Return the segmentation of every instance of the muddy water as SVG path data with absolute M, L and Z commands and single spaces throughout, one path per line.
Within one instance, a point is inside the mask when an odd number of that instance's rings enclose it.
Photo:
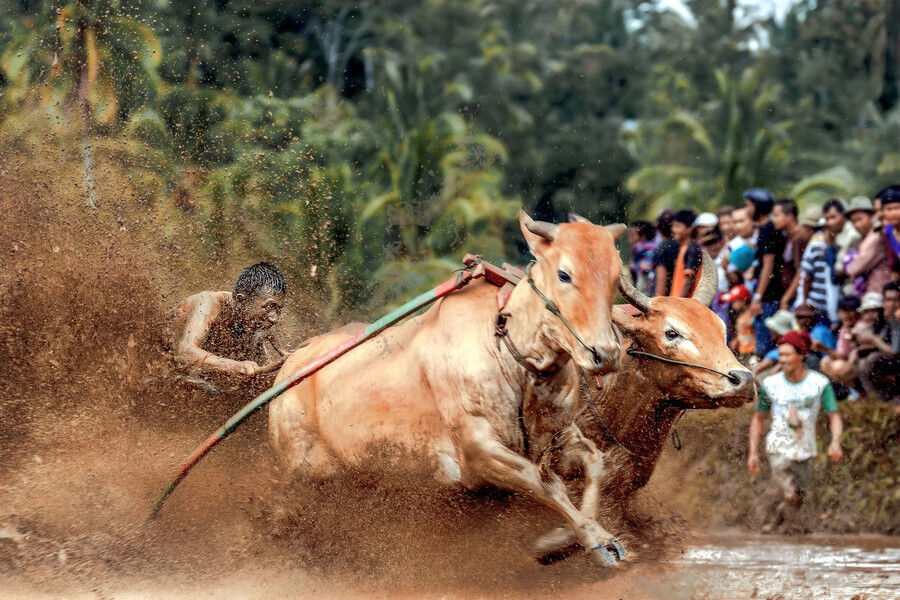
M 700 598 L 741 599 L 745 598 L 822 599 L 893 599 L 900 598 L 900 538 L 881 536 L 821 536 L 779 537 L 730 532 L 709 536 L 684 550 L 680 557 L 669 561 L 674 570 L 665 575 L 635 586 L 648 595 L 675 599 Z

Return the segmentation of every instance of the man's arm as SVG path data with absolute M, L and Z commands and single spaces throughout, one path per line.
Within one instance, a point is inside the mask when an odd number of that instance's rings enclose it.
M 762 433 L 763 421 L 767 413 L 756 411 L 751 419 L 750 423 L 748 441 L 748 461 L 747 459 L 748 470 L 751 475 L 756 475 L 760 472 L 759 461 L 758 448 Z
M 876 239 L 868 235 L 862 242 L 859 247 L 859 252 L 856 258 L 846 266 L 845 273 L 853 278 L 867 275 L 869 273 L 884 260 L 884 246 L 881 242 L 880 237 Z
M 762 259 L 762 263 L 758 280 L 757 287 L 751 307 L 751 314 L 758 316 L 762 311 L 762 303 L 761 299 L 765 294 L 770 282 L 774 270 L 775 254 L 765 254 Z
M 780 309 L 790 309 L 791 302 L 795 298 L 798 288 L 801 274 L 799 270 L 797 270 L 790 284 L 783 295 L 780 304 Z
M 654 296 L 663 296 L 667 295 L 667 280 L 668 272 L 665 266 L 661 265 L 657 265 L 655 268 L 655 283 Z
M 829 382 L 825 387 L 822 393 L 822 407 L 827 412 L 831 439 L 827 450 L 827 454 L 832 461 L 836 463 L 842 459 L 843 453 L 841 447 L 841 441 L 843 426 L 839 411 L 835 394 L 833 388 Z
M 177 345 L 176 352 L 176 360 L 186 367 L 204 372 L 221 372 L 233 374 L 254 375 L 258 366 L 252 361 L 246 361 L 240 362 L 218 356 L 201 348 L 208 335 L 210 326 L 220 311 L 214 296 L 208 293 L 201 293 L 185 301 L 189 304 L 182 309 L 188 312 L 187 321 L 184 332 Z

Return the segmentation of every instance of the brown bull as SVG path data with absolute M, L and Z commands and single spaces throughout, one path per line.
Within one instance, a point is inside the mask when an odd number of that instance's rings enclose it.
M 661 297 L 647 298 L 626 280 L 620 285 L 624 295 L 639 312 L 614 308 L 612 319 L 632 344 L 622 352 L 622 365 L 618 372 L 593 380 L 569 368 L 573 386 L 582 392 L 569 397 L 565 407 L 526 406 L 526 429 L 532 436 L 534 457 L 554 446 L 561 447 L 561 470 L 578 468 L 585 478 L 580 511 L 596 519 L 599 501 L 604 492 L 614 492 L 616 499 L 627 498 L 647 483 L 674 422 L 682 410 L 740 406 L 755 399 L 756 391 L 751 372 L 738 363 L 727 345 L 724 322 L 706 306 L 712 301 L 716 288 L 716 270 L 712 259 L 704 252 L 701 277 L 692 298 Z M 569 530 L 560 527 L 537 542 L 538 556 L 547 556 L 561 551 L 577 541 Z M 661 361 L 659 357 L 691 364 L 691 366 Z
M 506 325 L 512 348 L 498 342 L 495 333 L 497 287 L 480 281 L 439 301 L 424 314 L 386 332 L 317 372 L 272 403 L 269 418 L 270 440 L 280 460 L 294 475 L 305 478 L 327 478 L 351 466 L 370 465 L 372 456 L 400 456 L 409 463 L 383 462 L 384 470 L 425 471 L 443 483 L 471 488 L 490 485 L 529 494 L 561 515 L 596 562 L 614 561 L 610 551 L 618 545 L 609 533 L 574 507 L 560 478 L 523 457 L 526 445 L 520 417 L 523 401 L 551 402 L 554 395 L 571 392 L 562 367 L 572 362 L 587 374 L 602 375 L 619 367 L 621 342 L 610 321 L 614 297 L 621 273 L 621 260 L 612 243 L 625 226 L 600 227 L 586 222 L 559 224 L 535 222 L 522 212 L 520 226 L 536 261 L 531 271 L 534 287 L 524 278 L 512 292 L 503 312 L 510 314 Z M 277 378 L 286 377 L 304 363 L 359 331 L 354 325 L 316 338 L 288 359 Z M 549 374 L 542 386 L 530 387 L 533 371 Z M 550 311 L 538 291 L 558 306 L 559 316 Z

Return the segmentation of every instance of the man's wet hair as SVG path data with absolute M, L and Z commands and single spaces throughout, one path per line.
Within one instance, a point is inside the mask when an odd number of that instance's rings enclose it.
M 778 200 L 775 204 L 783 213 L 788 214 L 793 216 L 796 221 L 799 215 L 798 204 L 792 199 L 788 198 L 783 198 Z
M 840 199 L 835 198 L 825 202 L 822 208 L 822 214 L 826 214 L 829 210 L 834 209 L 840 214 L 845 214 L 845 207 L 843 201 Z
M 250 297 L 268 294 L 276 295 L 285 292 L 286 288 L 285 278 L 278 268 L 268 262 L 261 262 L 245 268 L 239 276 L 234 288 L 234 295 L 243 294 Z

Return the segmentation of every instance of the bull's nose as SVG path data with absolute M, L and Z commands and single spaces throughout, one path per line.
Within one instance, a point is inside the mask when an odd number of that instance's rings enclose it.
M 595 347 L 591 348 L 594 365 L 605 372 L 609 372 L 618 370 L 620 363 L 620 358 L 618 348 L 612 349 L 606 349 Z
M 742 388 L 746 386 L 753 385 L 754 381 L 753 375 L 750 371 L 733 369 L 728 372 L 728 380 L 737 388 Z

